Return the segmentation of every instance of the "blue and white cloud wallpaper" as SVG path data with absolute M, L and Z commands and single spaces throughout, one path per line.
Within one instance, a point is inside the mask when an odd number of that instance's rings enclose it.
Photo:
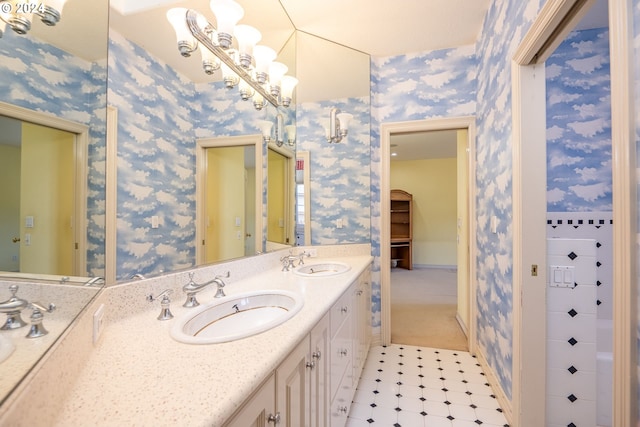
M 110 31 L 108 72 L 109 84 L 108 101 L 118 110 L 117 223 L 117 278 L 127 278 L 136 273 L 146 274 L 172 270 L 193 265 L 195 257 L 195 133 L 193 121 L 196 96 L 194 84 L 181 77 L 171 68 L 151 57 L 146 51 L 112 31 Z M 158 216 L 160 228 L 151 229 L 152 216 Z
M 88 171 L 87 188 L 88 192 L 87 207 L 87 276 L 104 276 L 105 258 L 105 196 L 106 81 L 106 64 L 87 61 L 29 36 L 21 36 L 8 29 L 0 41 L 0 100 L 21 107 L 49 114 L 89 126 Z
M 136 273 L 153 274 L 195 266 L 195 162 L 196 140 L 201 138 L 258 134 L 257 120 L 275 120 L 275 108 L 269 107 L 257 112 L 250 101 L 242 101 L 221 82 L 195 84 L 138 46 L 112 30 L 110 34 L 108 74 L 109 80 L 109 105 L 117 107 L 118 114 L 117 279 L 125 279 Z M 296 113 L 295 108 L 281 109 L 285 125 L 293 120 Z M 151 228 L 152 216 L 158 216 L 160 227 L 156 229 Z M 265 160 L 263 174 L 265 190 L 267 177 Z M 266 208 L 265 213 L 263 234 L 266 235 Z M 267 148 L 263 144 L 263 158 L 267 156 Z M 266 207 L 266 190 L 262 202 Z
M 612 211 L 611 131 L 610 71 L 609 66 L 609 33 L 606 28 L 571 32 L 546 62 L 547 96 L 547 197 L 548 211 L 558 212 L 581 211 Z
M 311 231 L 312 245 L 355 243 L 369 243 L 371 239 L 370 180 L 370 101 L 368 96 L 361 98 L 338 99 L 312 103 L 305 103 L 298 106 L 297 117 L 297 150 L 310 151 Z M 346 138 L 339 143 L 327 143 L 325 133 L 325 124 L 329 119 L 329 111 L 334 107 L 353 115 Z M 335 222 L 340 218 L 343 222 L 343 228 L 337 228 Z
M 543 0 L 532 0 L 524 2 L 517 0 L 503 0 L 491 2 L 476 48 L 479 60 L 476 121 L 477 126 L 476 155 L 477 168 L 476 183 L 477 187 L 476 208 L 478 261 L 477 265 L 478 283 L 477 303 L 479 312 L 478 319 L 478 337 L 479 345 L 509 398 L 512 394 L 512 344 L 513 340 L 512 297 L 512 160 L 511 57 L 543 4 Z M 494 215 L 498 218 L 498 229 L 496 234 L 489 232 L 489 218 Z

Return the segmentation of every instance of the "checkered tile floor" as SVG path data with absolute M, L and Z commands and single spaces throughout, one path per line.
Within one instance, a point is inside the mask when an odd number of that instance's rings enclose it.
M 477 360 L 467 352 L 393 344 L 385 347 L 371 347 L 350 411 L 347 427 L 383 426 L 394 427 L 481 427 L 509 426 Z

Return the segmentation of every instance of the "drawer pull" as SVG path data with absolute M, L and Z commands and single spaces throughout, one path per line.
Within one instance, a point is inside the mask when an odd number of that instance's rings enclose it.
M 281 423 L 280 422 L 281 417 L 279 412 L 278 411 L 275 415 L 271 414 L 269 414 L 267 421 L 270 423 L 277 424 Z
M 345 355 L 346 357 L 348 353 L 347 349 L 340 349 L 339 352 L 340 355 L 344 357 Z
M 312 353 L 312 358 L 317 359 L 315 360 L 320 360 L 321 356 L 321 352 L 320 351 L 316 351 Z
M 345 406 L 339 406 L 338 408 L 338 412 L 342 413 L 346 415 L 348 412 L 348 408 Z
M 315 361 L 310 361 L 312 362 L 306 362 L 306 367 L 312 369 L 316 368 L 315 367 Z
M 341 312 L 344 314 L 346 314 L 348 311 L 348 307 L 344 306 L 341 308 Z
M 361 296 L 363 293 L 363 291 L 362 290 L 358 290 L 356 293 L 357 296 Z

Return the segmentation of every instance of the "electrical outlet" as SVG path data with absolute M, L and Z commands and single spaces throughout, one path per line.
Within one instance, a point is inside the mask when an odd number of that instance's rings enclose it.
M 93 316 L 93 344 L 96 344 L 104 328 L 104 317 L 105 307 L 102 303 L 99 308 L 95 312 Z

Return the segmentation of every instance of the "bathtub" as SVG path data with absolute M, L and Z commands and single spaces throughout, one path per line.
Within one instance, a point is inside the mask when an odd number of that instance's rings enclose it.
M 612 351 L 613 343 L 613 320 L 598 319 L 597 324 L 596 347 L 597 354 L 596 373 L 596 385 L 597 389 L 596 400 L 596 406 L 597 426 L 604 427 L 612 427 L 612 399 L 613 377 L 613 355 Z

